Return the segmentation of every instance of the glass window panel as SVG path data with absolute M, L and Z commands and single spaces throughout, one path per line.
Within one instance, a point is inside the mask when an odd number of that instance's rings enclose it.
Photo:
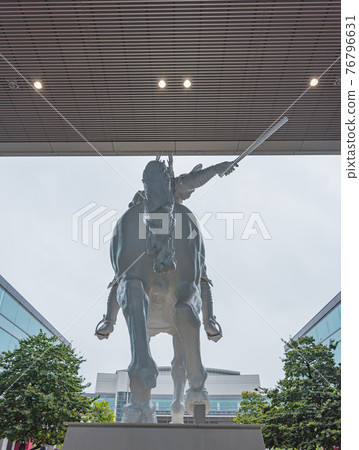
M 8 351 L 9 347 L 10 341 L 11 336 L 1 328 L 0 329 L 0 353 L 2 353 L 6 351 Z
M 118 392 L 117 395 L 116 415 L 116 422 L 120 422 L 122 418 L 123 408 L 126 403 L 126 399 L 128 398 L 129 394 L 125 392 Z
M 328 314 L 325 318 L 327 321 L 328 328 L 329 330 L 329 334 L 330 334 L 341 328 L 340 317 L 339 311 L 338 308 L 336 308 Z
M 49 330 L 44 327 L 43 326 L 42 330 L 45 334 L 46 336 L 50 338 L 54 336 L 54 334 L 49 331 Z
M 330 333 L 329 332 L 327 321 L 326 322 L 325 318 L 319 322 L 315 327 L 318 334 L 318 341 L 321 342 L 328 337 Z
M 4 292 L 2 288 L 0 288 L 0 310 L 1 312 L 1 307 L 4 295 Z
M 19 340 L 25 339 L 29 336 L 17 327 L 15 325 L 12 331 L 12 334 Z
M 315 340 L 315 342 L 318 342 L 318 335 L 316 327 L 313 327 L 306 335 L 310 337 L 313 337 Z
M 114 412 L 115 402 L 115 395 L 113 394 L 101 394 L 98 400 L 96 401 L 107 401 L 109 404 L 110 409 L 111 407 L 112 412 Z
M 6 331 L 9 333 L 13 333 L 13 329 L 16 327 L 4 317 L 0 314 L 0 327 L 1 327 Z
M 31 316 L 28 311 L 27 311 L 23 308 L 20 306 L 17 313 L 15 320 L 15 324 L 23 330 L 26 331 L 28 328 L 29 323 Z
M 19 307 L 19 304 L 5 292 L 4 295 L 3 301 L 1 307 L 1 311 L 0 311 L 5 317 L 14 322 L 16 317 L 17 312 Z
M 9 351 L 13 351 L 15 348 L 16 347 L 18 346 L 19 342 L 18 340 L 11 336 L 10 338 L 9 347 Z
M 339 341 L 340 343 L 341 339 L 341 329 L 340 329 L 332 335 L 329 339 L 329 340 L 332 339 L 336 341 Z
M 335 363 L 338 364 L 341 362 L 341 342 L 339 342 L 335 351 L 334 354 Z
M 323 342 L 323 344 L 328 345 L 331 340 L 332 340 L 339 343 L 334 351 L 334 359 L 336 363 L 337 364 L 341 362 L 341 330 L 339 330 Z
M 237 396 L 236 398 L 231 398 L 212 400 L 211 403 L 211 408 L 213 404 L 213 409 L 217 409 L 217 411 L 228 412 L 233 412 L 238 410 L 238 405 L 240 401 Z
M 39 334 L 41 328 L 44 328 L 35 318 L 31 316 L 30 319 L 27 332 L 32 336 L 35 336 Z
M 28 337 L 25 333 L 13 324 L 0 314 L 0 326 L 6 331 L 14 336 L 19 340 L 24 339 Z
M 341 329 L 338 330 L 338 331 L 334 333 L 329 337 L 322 342 L 326 344 L 326 345 L 329 344 L 330 341 L 333 340 L 337 342 L 337 341 L 341 341 Z

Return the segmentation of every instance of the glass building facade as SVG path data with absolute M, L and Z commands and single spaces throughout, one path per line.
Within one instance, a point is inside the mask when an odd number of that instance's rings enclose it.
M 29 336 L 38 335 L 41 329 L 48 337 L 54 336 L 67 345 L 71 345 L 28 301 L 24 299 L 18 291 L 0 275 L 0 372 L 1 370 L 1 355 L 7 351 L 11 351 L 16 348 L 20 340 L 28 338 Z M 0 440 L 0 449 L 15 449 L 19 447 L 19 443 L 12 442 L 5 438 Z M 30 442 L 26 448 L 32 448 Z
M 338 343 L 334 354 L 336 364 L 341 363 L 341 293 L 338 293 L 328 304 L 305 325 L 293 338 L 295 340 L 303 336 L 309 336 L 314 338 L 317 343 L 322 343 L 328 345 L 331 340 L 332 340 Z M 286 345 L 285 349 L 287 352 L 288 348 Z
M 210 401 L 210 410 L 206 419 L 206 423 L 233 423 L 233 419 L 238 411 L 242 397 L 242 391 L 250 391 L 252 392 L 260 386 L 259 375 L 255 374 L 249 375 L 243 375 L 237 371 L 221 369 L 207 368 L 208 376 L 206 383 Z M 131 395 L 129 387 L 129 379 L 127 370 L 120 370 L 115 373 L 100 373 L 97 375 L 96 390 L 95 394 L 84 394 L 90 396 L 99 396 L 99 400 L 107 400 L 111 408 L 115 415 L 117 422 L 121 422 L 123 414 L 124 406 L 130 401 Z M 157 381 L 157 385 L 152 392 L 151 399 L 156 409 L 157 421 L 160 423 L 168 423 L 171 419 L 171 406 L 173 399 L 173 384 L 170 366 L 159 367 L 159 375 Z M 193 423 L 193 417 L 185 412 L 184 423 Z
M 38 334 L 41 330 L 50 337 L 55 336 L 60 337 L 60 333 L 42 316 L 0 275 L 0 355 L 4 352 L 13 350 L 21 339 L 25 339 L 30 336 Z M 61 337 L 62 341 L 69 345 L 67 340 Z
M 235 416 L 238 411 L 242 397 L 241 395 L 235 395 L 209 395 L 210 403 L 210 410 L 207 416 Z M 170 415 L 170 409 L 173 399 L 172 395 L 152 395 L 151 399 L 156 408 L 156 412 L 158 416 L 165 415 Z M 186 410 L 185 415 L 189 416 Z

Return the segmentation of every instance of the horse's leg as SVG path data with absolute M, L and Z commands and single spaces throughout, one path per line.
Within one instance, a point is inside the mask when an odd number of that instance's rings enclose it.
M 175 334 L 173 337 L 174 357 L 172 361 L 172 370 L 171 372 L 173 380 L 174 388 L 173 401 L 171 407 L 172 423 L 183 423 L 183 418 L 185 409 L 184 406 L 184 390 L 187 377 L 186 376 L 186 365 L 184 348 L 182 340 L 179 334 Z
M 174 313 L 174 319 L 179 333 L 182 339 L 185 355 L 187 371 L 187 376 L 190 387 L 186 394 L 186 408 L 189 413 L 194 414 L 194 403 L 205 403 L 207 413 L 209 410 L 209 401 L 208 394 L 204 386 L 205 381 L 207 377 L 207 373 L 201 361 L 199 332 L 201 323 L 198 313 L 201 302 L 200 297 L 200 293 L 194 284 L 190 282 L 181 282 L 177 291 L 177 302 Z
M 149 299 L 144 290 L 142 282 L 137 279 L 133 279 L 121 282 L 119 293 L 119 298 L 123 312 L 128 328 L 130 337 L 132 358 L 128 370 L 130 381 L 130 386 L 132 395 L 130 404 L 125 406 L 123 418 L 123 422 L 127 423 L 134 422 L 156 422 L 155 408 L 151 401 L 151 388 L 155 387 L 158 374 L 158 370 L 157 366 L 153 360 L 150 352 L 148 334 Z

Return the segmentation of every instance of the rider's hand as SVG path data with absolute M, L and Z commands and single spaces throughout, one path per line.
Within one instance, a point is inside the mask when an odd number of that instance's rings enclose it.
M 216 171 L 219 176 L 228 175 L 234 171 L 237 166 L 238 168 L 238 164 L 234 164 L 231 162 L 226 161 L 215 165 L 214 168 L 215 166 Z

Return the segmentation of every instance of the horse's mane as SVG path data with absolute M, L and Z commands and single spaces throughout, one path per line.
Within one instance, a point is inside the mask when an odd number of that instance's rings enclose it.
M 155 161 L 150 161 L 146 166 L 143 173 L 143 182 L 145 194 L 144 207 L 144 212 L 147 213 L 155 212 L 161 208 L 168 212 L 172 212 L 174 204 L 174 198 L 171 187 L 171 179 L 165 164 L 157 160 Z

